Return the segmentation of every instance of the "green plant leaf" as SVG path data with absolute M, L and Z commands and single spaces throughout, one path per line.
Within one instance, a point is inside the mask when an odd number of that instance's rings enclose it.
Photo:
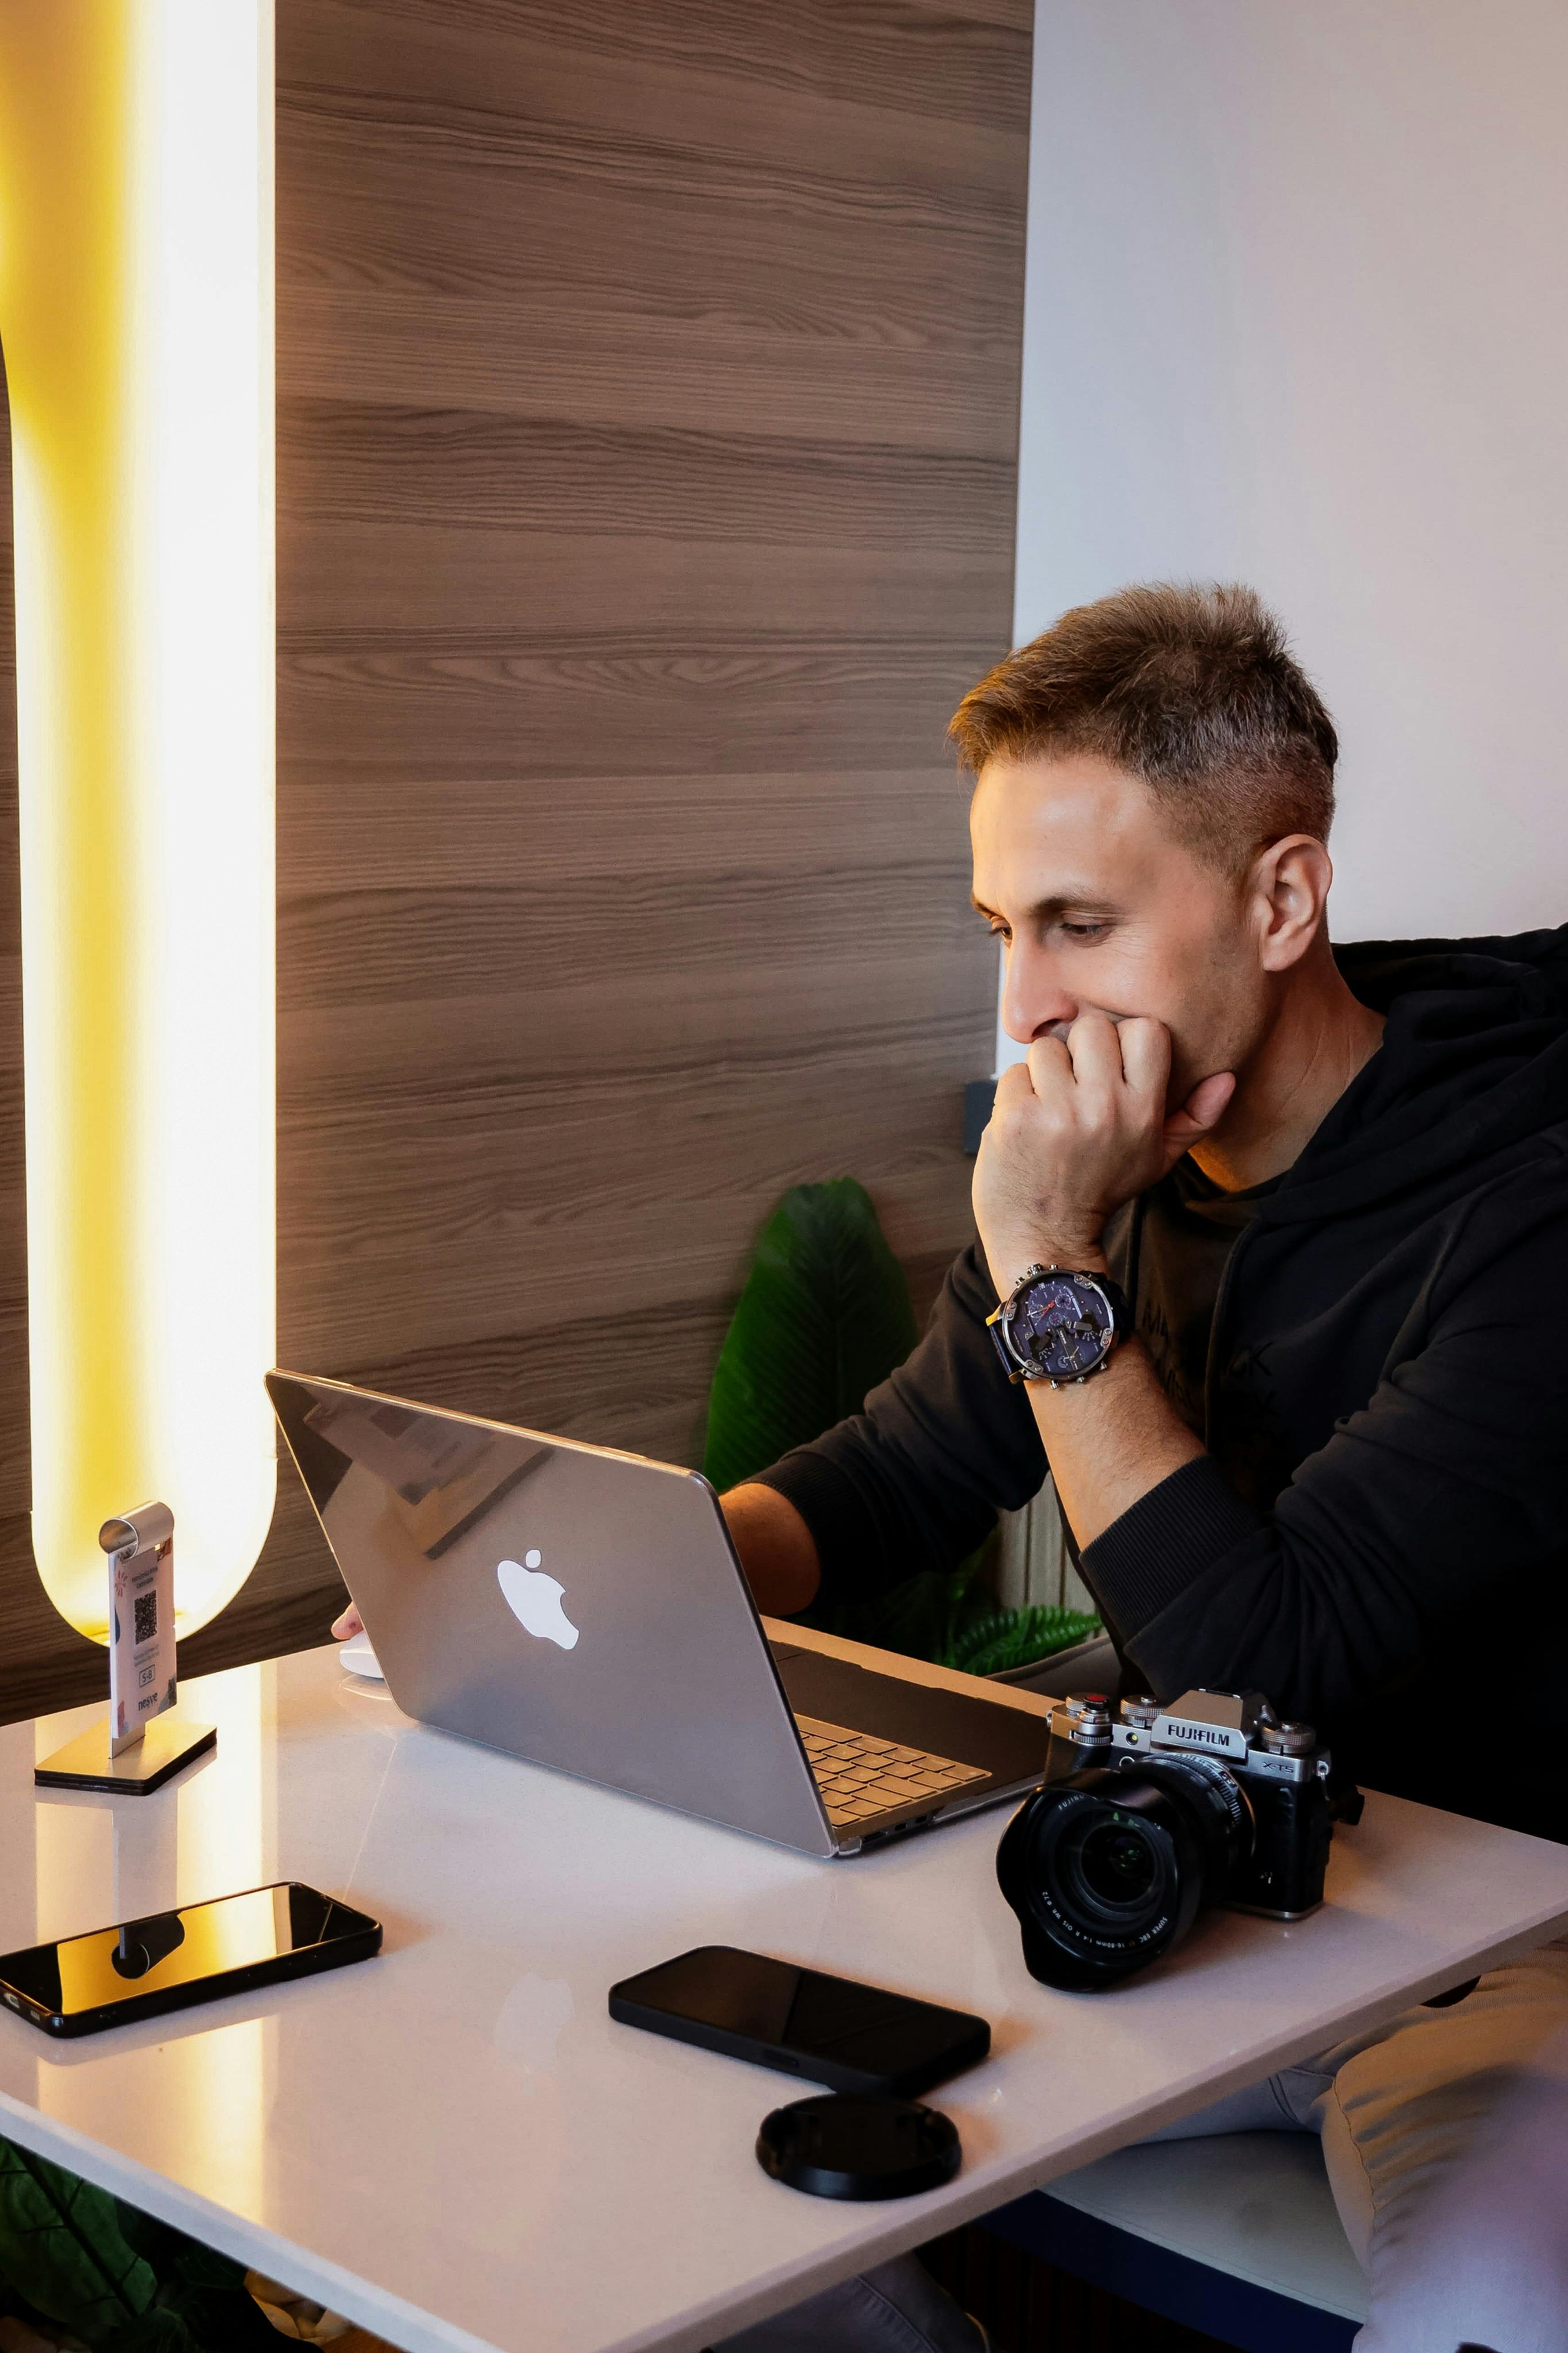
M 118 2200 L 119 2220 L 127 2242 L 149 2263 L 160 2284 L 156 2311 L 176 2318 L 195 2344 L 226 2353 L 276 2353 L 279 2337 L 245 2285 L 247 2266 L 137 2209 Z M 149 2337 L 147 2353 L 162 2353 L 163 2339 Z M 169 2336 L 169 2353 L 184 2353 L 179 2337 Z
M 1041 1605 L 1019 1609 L 993 1609 L 961 1630 L 940 1657 L 942 1664 L 980 1675 L 997 1673 L 1038 1662 L 1085 1640 L 1100 1630 L 1100 1621 L 1094 1616 L 1059 1607 Z
M 0 2317 L 17 2317 L 38 2334 L 52 2326 L 46 2316 L 38 2312 L 0 2272 Z
M 860 1407 L 866 1395 L 908 1356 L 919 1336 L 906 1282 L 863 1187 L 847 1176 L 786 1191 L 762 1234 L 714 1373 L 703 1472 L 721 1491 L 768 1467 L 792 1448 L 810 1441 Z
M 96 2353 L 117 2353 L 132 2340 L 134 2327 L 154 2304 L 158 2284 L 151 2265 L 129 2245 L 121 2229 L 115 2200 L 109 2194 L 8 2141 L 0 2140 L 0 2273 L 37 2312 L 67 2327 Z

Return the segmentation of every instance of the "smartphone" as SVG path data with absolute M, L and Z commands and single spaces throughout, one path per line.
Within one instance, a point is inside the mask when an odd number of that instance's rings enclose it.
M 611 1988 L 609 2014 L 618 2021 L 800 2076 L 836 2091 L 912 2096 L 986 2057 L 990 2043 L 990 2025 L 981 2018 L 762 1955 L 718 1945 L 695 1949 Z
M 56 2037 L 78 2036 L 370 1957 L 381 1949 L 382 1924 L 366 1915 L 300 1883 L 286 1883 L 174 1910 L 0 1957 L 0 2001 L 41 2030 Z

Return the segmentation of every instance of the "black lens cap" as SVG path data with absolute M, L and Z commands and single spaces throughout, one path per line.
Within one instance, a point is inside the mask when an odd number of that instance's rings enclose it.
M 763 2122 L 756 2146 L 757 2160 L 772 2178 L 795 2189 L 819 2197 L 858 2200 L 891 2199 L 917 2194 L 947 2183 L 959 2170 L 963 2154 L 958 2131 L 949 2117 L 918 2103 L 882 2094 L 825 2094 L 799 2101 L 772 2112 Z

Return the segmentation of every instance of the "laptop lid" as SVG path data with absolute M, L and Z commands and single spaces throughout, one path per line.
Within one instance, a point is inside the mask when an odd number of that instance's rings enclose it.
M 342 1383 L 273 1371 L 266 1382 L 286 1439 L 397 1705 L 416 1719 L 510 1754 L 815 1854 L 831 1855 L 836 1843 L 713 1491 L 697 1472 L 370 1392 Z

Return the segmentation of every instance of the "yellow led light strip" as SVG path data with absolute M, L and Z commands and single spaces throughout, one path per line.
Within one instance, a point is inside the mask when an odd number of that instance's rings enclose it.
M 274 1352 L 274 1062 L 272 282 L 272 0 L 0 0 L 0 336 L 10 406 L 15 515 L 34 1547 L 46 1591 L 72 1625 L 101 1641 L 108 1613 L 99 1523 L 155 1495 L 174 1506 L 181 1630 L 207 1622 L 240 1588 L 265 1542 L 275 1494 L 274 1430 L 260 1379 Z

